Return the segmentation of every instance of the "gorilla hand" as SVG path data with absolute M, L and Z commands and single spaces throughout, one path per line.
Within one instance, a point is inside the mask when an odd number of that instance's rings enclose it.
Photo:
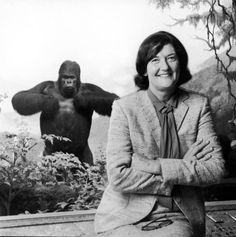
M 44 98 L 42 111 L 46 114 L 50 116 L 52 116 L 55 112 L 56 111 L 59 109 L 59 103 L 58 99 L 57 99 L 51 95 L 44 95 Z

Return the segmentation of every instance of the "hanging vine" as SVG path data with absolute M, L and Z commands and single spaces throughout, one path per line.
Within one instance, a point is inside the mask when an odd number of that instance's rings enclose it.
M 236 62 L 236 57 L 232 56 L 230 53 L 232 46 L 235 41 L 236 32 L 235 19 L 235 13 L 236 9 L 234 0 L 232 0 L 232 8 L 227 9 L 221 2 L 220 0 L 212 0 L 207 18 L 206 25 L 208 40 L 210 49 L 214 51 L 215 57 L 217 61 L 217 68 L 218 72 L 223 74 L 227 81 L 228 90 L 230 95 L 235 101 L 233 108 L 233 116 L 232 120 L 236 120 L 236 95 L 232 92 L 232 88 L 231 83 L 236 81 L 236 75 L 234 71 L 230 70 L 230 67 L 235 60 Z M 224 62 L 220 57 L 218 51 L 222 46 L 226 46 L 226 50 L 225 53 L 228 59 L 228 62 Z M 216 40 L 219 33 L 221 36 L 221 40 L 217 46 Z M 219 7 L 220 9 L 220 13 L 215 9 Z M 220 33 L 216 29 L 216 28 L 220 29 Z

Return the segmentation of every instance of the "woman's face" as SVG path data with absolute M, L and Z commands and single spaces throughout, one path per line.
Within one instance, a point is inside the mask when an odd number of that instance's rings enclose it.
M 179 61 L 176 54 L 175 50 L 171 44 L 166 44 L 162 49 L 155 57 L 148 62 L 147 67 L 147 74 L 149 81 L 149 87 L 153 93 L 160 91 L 164 92 L 164 91 L 168 92 L 173 91 L 178 81 L 179 77 Z

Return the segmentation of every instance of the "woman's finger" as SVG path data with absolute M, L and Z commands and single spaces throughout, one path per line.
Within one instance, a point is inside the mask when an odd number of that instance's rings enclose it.
M 214 148 L 212 147 L 205 149 L 200 152 L 199 152 L 196 154 L 195 155 L 196 158 L 199 159 L 203 158 L 214 150 Z
M 208 154 L 199 160 L 204 161 L 210 160 L 209 159 L 213 156 L 211 154 Z
M 189 150 L 187 151 L 191 152 L 195 152 L 195 151 L 198 147 L 203 141 L 203 139 L 199 139 L 201 140 L 198 140 L 190 146 Z
M 208 141 L 205 142 L 203 142 L 193 148 L 193 155 L 197 155 L 199 153 L 211 143 Z

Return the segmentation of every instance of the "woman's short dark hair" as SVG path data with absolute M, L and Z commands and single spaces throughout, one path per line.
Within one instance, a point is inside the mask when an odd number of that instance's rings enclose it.
M 179 61 L 180 71 L 179 80 L 177 86 L 179 86 L 185 83 L 190 80 L 192 76 L 188 68 L 188 55 L 182 43 L 173 35 L 167 32 L 163 31 L 159 31 L 151 35 L 144 40 L 140 46 L 137 56 L 136 63 L 136 69 L 138 74 L 134 77 L 135 84 L 139 89 L 144 90 L 148 89 L 149 85 L 149 81 L 146 74 L 147 66 L 148 62 L 156 56 L 162 49 L 165 45 L 170 44 L 174 47 L 176 53 Z

